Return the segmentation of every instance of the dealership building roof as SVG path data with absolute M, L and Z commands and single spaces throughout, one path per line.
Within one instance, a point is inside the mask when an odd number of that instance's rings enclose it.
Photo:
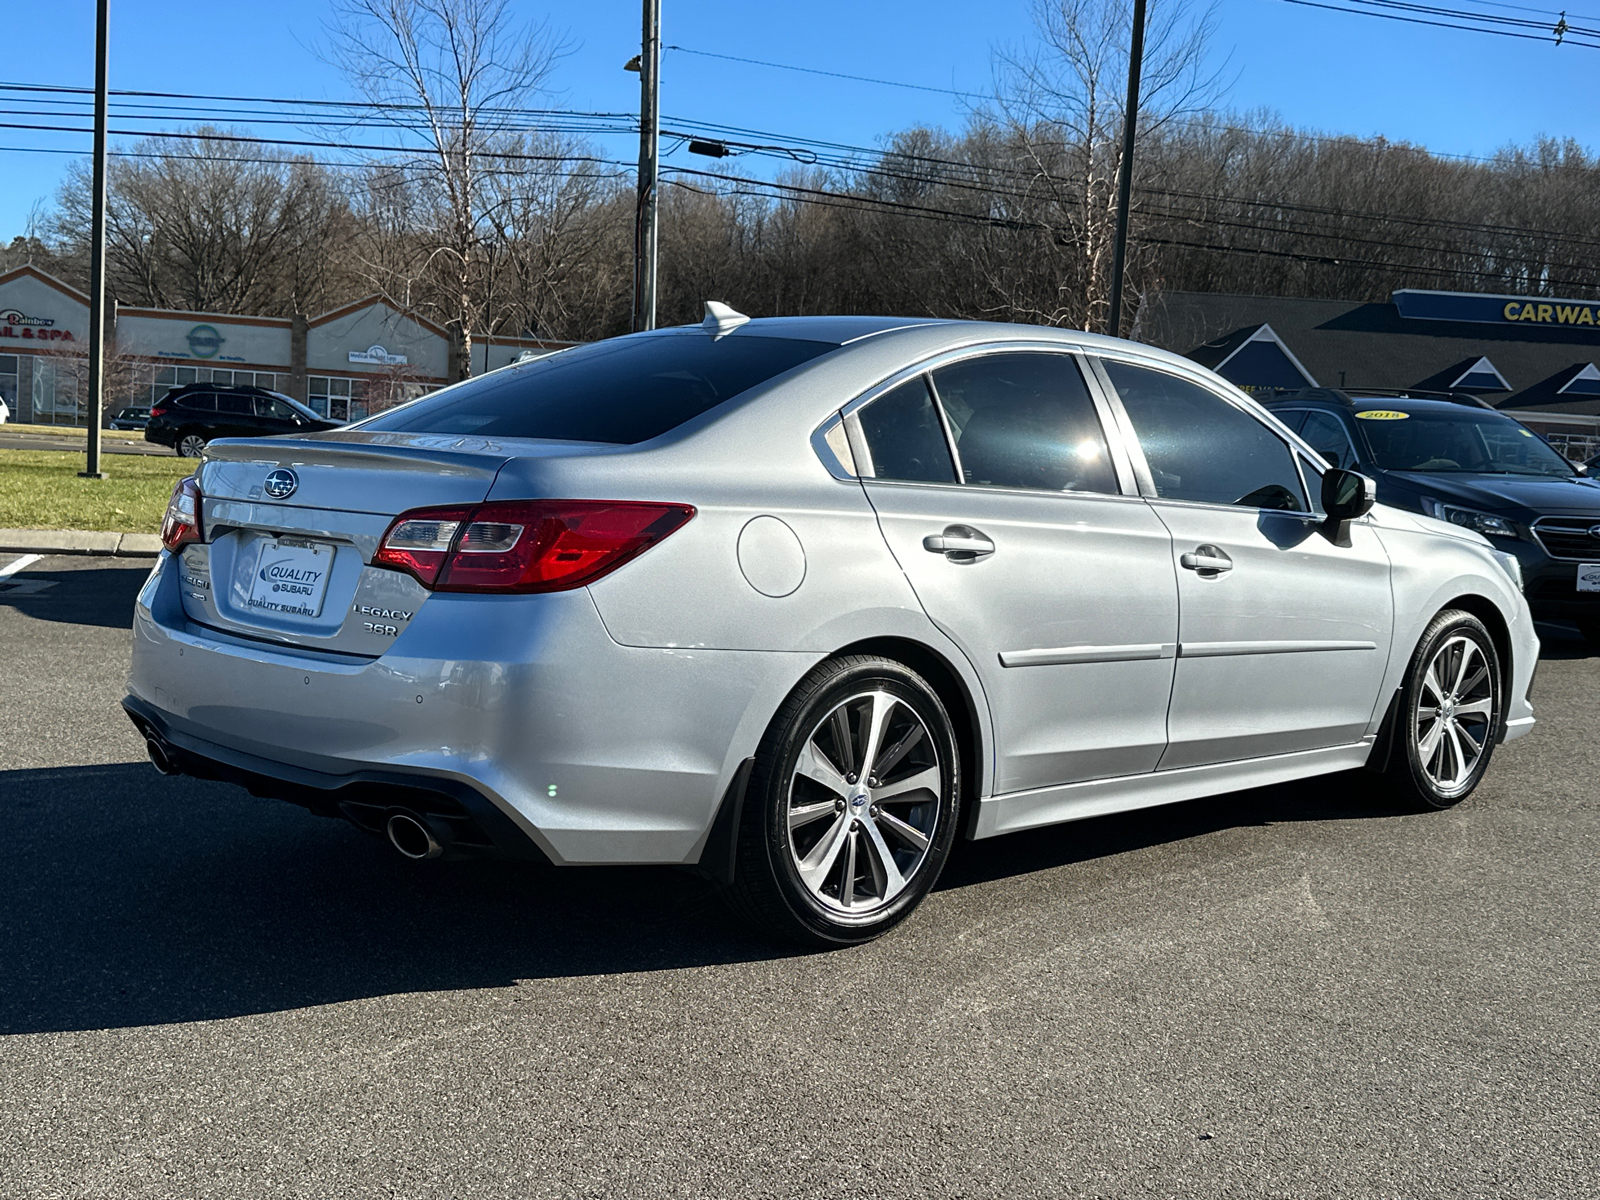
M 1248 390 L 1318 386 L 1342 388 L 1419 388 L 1473 392 L 1497 407 L 1577 417 L 1600 417 L 1600 302 L 1527 296 L 1403 290 L 1380 302 L 1175 292 L 1162 295 L 1140 311 L 1138 338 L 1191 357 Z

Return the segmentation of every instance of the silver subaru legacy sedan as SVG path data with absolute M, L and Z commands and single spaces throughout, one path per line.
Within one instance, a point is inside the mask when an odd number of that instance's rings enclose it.
M 855 317 L 752 320 L 710 303 L 705 323 L 590 344 L 472 379 L 336 432 L 214 442 L 171 499 L 160 558 L 138 598 L 127 709 L 161 771 L 228 781 L 355 823 L 414 859 L 494 854 L 568 864 L 670 863 L 698 867 L 748 916 L 785 935 L 824 946 L 865 941 L 901 921 L 932 888 L 955 842 L 1359 767 L 1410 806 L 1446 808 L 1475 789 L 1498 743 L 1532 728 L 1527 692 L 1539 649 L 1515 563 L 1474 531 L 1374 504 L 1370 479 L 1331 467 L 1239 390 L 1183 358 L 1120 340 L 1036 327 Z

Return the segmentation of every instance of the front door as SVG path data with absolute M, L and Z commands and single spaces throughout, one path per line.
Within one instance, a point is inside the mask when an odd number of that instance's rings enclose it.
M 1104 364 L 1145 457 L 1152 509 L 1170 531 L 1179 589 L 1179 648 L 1162 770 L 1348 744 L 1360 740 L 1374 715 L 1390 644 L 1393 620 L 1388 557 L 1370 526 L 1353 522 L 1344 543 L 1335 542 L 1309 500 L 1301 467 L 1310 465 L 1253 412 L 1197 382 L 1141 365 L 1107 359 Z
M 995 726 L 994 791 L 1002 793 L 1153 770 L 1162 755 L 1177 633 L 1177 593 L 1168 532 L 1142 498 L 1121 493 L 1099 417 L 1074 359 L 1069 355 L 1015 351 L 967 358 L 902 384 L 854 414 L 876 473 L 864 483 L 886 539 L 930 618 L 966 653 L 982 680 Z

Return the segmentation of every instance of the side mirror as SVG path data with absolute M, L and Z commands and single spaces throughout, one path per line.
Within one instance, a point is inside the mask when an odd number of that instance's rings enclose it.
M 1376 481 L 1356 472 L 1333 467 L 1322 475 L 1321 504 L 1331 522 L 1343 522 L 1357 519 L 1371 511 L 1376 499 Z

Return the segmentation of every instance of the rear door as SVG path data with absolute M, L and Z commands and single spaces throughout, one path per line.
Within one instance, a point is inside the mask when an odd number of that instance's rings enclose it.
M 1366 522 L 1351 523 L 1347 545 L 1330 540 L 1308 495 L 1300 455 L 1249 408 L 1197 381 L 1144 364 L 1107 358 L 1102 361 L 1137 450 L 1136 465 L 1153 510 L 1170 531 L 1179 592 L 1179 648 L 1162 770 L 1347 744 L 1360 740 L 1375 710 L 1393 628 L 1388 556 Z
M 866 487 L 887 541 L 929 616 L 963 649 L 981 677 L 995 723 L 995 791 L 1008 792 L 1153 770 L 1163 750 L 1177 629 L 1177 600 L 1168 533 L 1146 503 L 1120 482 L 1097 405 L 1072 354 L 1011 351 L 970 356 L 913 376 L 869 399 L 846 419 Z

